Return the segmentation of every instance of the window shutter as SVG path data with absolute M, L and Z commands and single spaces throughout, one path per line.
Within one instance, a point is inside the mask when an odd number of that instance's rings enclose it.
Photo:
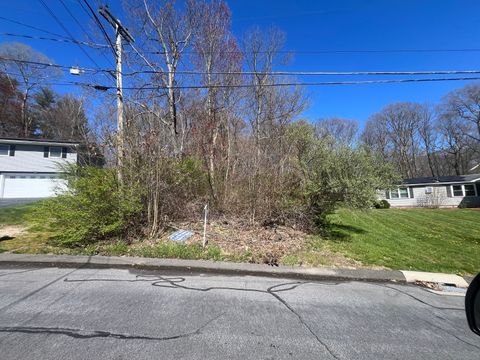
M 390 199 L 390 192 L 391 191 L 387 190 L 385 192 L 385 197 L 386 199 Z
M 409 193 L 409 197 L 412 198 L 414 198 L 414 195 L 413 188 L 411 187 L 408 188 Z
M 66 158 L 67 156 L 68 148 L 66 147 L 62 147 L 62 158 Z
M 49 156 L 49 148 L 48 146 L 44 146 L 44 158 L 48 158 Z
M 480 182 L 477 182 L 476 184 L 477 196 L 480 196 Z
M 9 156 L 15 156 L 15 145 L 10 145 L 9 154 Z
M 446 186 L 447 193 L 447 197 L 452 197 L 452 187 L 449 185 Z

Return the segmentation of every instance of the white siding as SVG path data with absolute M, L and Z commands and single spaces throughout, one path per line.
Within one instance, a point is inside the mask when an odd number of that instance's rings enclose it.
M 38 145 L 23 145 L 17 144 L 15 147 L 15 156 L 0 156 L 0 172 L 59 172 L 59 165 L 71 164 L 77 162 L 77 154 L 70 147 L 66 158 L 44 158 L 44 146 Z
M 425 186 L 412 187 L 413 191 L 413 198 L 403 199 L 386 199 L 384 191 L 380 192 L 380 199 L 385 199 L 390 203 L 391 207 L 425 207 L 429 206 L 450 207 L 480 207 L 480 196 L 472 197 L 448 197 L 447 188 L 451 185 L 441 185 L 433 186 L 429 185 Z M 433 190 L 432 194 L 426 194 L 426 188 L 431 186 Z
M 66 180 L 58 178 L 58 175 L 52 174 L 44 174 L 11 173 L 0 176 L 1 181 L 0 192 L 0 198 L 42 198 L 54 196 L 58 193 L 65 191 L 67 184 Z
M 385 195 L 385 191 L 381 191 L 380 199 L 385 199 L 390 203 L 391 207 L 413 207 L 417 206 L 415 198 L 408 198 L 390 199 L 386 199 Z

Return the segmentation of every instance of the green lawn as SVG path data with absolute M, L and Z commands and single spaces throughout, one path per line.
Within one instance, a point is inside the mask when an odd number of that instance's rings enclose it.
M 360 261 L 364 264 L 382 266 L 394 269 L 432 271 L 475 274 L 480 271 L 480 210 L 470 209 L 393 209 L 362 211 L 342 209 L 329 218 L 332 222 L 330 239 L 315 239 L 312 244 L 313 248 L 324 248 L 338 252 L 350 258 Z
M 302 250 L 285 255 L 280 262 L 291 265 L 301 264 L 313 266 L 378 266 L 395 269 L 474 274 L 480 272 L 480 210 L 466 209 L 414 209 L 404 210 L 392 209 L 363 211 L 342 209 L 330 216 L 331 225 L 328 236 L 312 236 L 306 247 Z M 128 255 L 133 256 L 164 257 L 242 261 L 251 261 L 248 256 L 235 256 L 223 253 L 222 249 L 215 247 L 204 249 L 195 246 L 169 243 L 161 243 L 153 245 L 139 243 L 135 246 L 129 246 L 122 242 L 111 242 L 92 244 L 82 248 L 64 248 L 49 242 L 49 233 L 44 229 L 33 227 L 13 239 L 0 241 L 0 252 L 76 254 Z M 26 214 L 32 205 L 0 209 L 0 226 L 26 224 Z
M 15 206 L 11 206 L 0 208 L 0 225 L 4 224 L 13 225 L 18 225 L 24 223 L 27 212 L 35 205 L 32 204 L 25 205 Z

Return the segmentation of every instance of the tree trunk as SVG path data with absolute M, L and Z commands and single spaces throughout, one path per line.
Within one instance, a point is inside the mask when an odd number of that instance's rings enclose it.
M 30 134 L 28 120 L 27 109 L 28 91 L 28 87 L 24 92 L 22 97 L 21 110 L 22 125 L 23 137 L 28 138 Z

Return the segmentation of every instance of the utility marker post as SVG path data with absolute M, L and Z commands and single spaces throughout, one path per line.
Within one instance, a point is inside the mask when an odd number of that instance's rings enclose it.
M 112 15 L 107 5 L 99 8 L 99 12 L 115 30 L 116 36 L 115 48 L 116 66 L 116 82 L 117 104 L 117 174 L 120 185 L 123 183 L 123 177 L 122 173 L 125 154 L 124 121 L 123 93 L 122 76 L 122 38 L 129 42 L 134 42 L 133 38 L 117 18 Z
M 207 243 L 206 237 L 207 219 L 208 209 L 208 205 L 207 203 L 204 207 L 204 224 L 203 239 L 203 243 L 202 244 L 204 249 L 206 247 Z

